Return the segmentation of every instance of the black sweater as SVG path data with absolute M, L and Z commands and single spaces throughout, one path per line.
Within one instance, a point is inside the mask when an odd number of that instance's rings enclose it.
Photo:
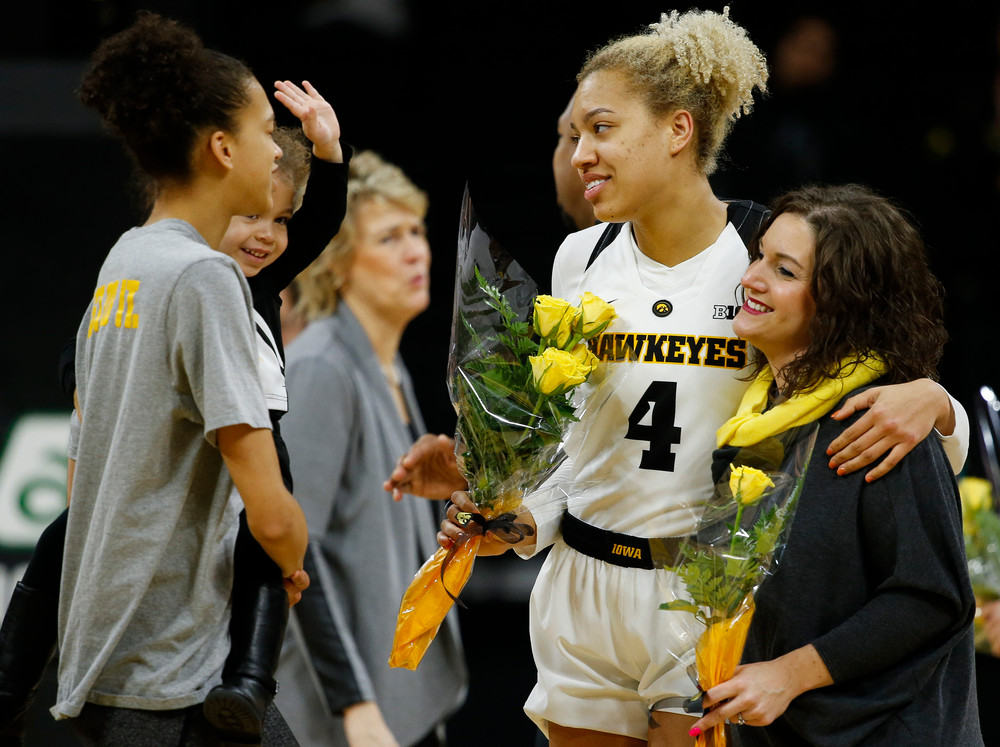
M 781 561 L 773 575 L 762 583 L 755 598 L 756 608 L 742 662 L 768 661 L 813 642 L 835 684 L 807 692 L 792 701 L 783 716 L 767 727 L 732 727 L 736 745 L 981 745 L 975 686 L 972 622 L 975 606 L 967 571 L 957 484 L 939 443 L 933 436 L 924 440 L 887 475 L 868 485 L 863 470 L 843 477 L 827 467 L 826 448 L 857 416 L 844 423 L 825 417 L 821 422 L 811 463 Z

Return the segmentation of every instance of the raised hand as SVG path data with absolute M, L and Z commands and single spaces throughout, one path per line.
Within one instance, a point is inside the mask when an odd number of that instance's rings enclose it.
M 343 153 L 340 143 L 341 130 L 337 116 L 332 107 L 308 81 L 303 81 L 302 88 L 288 80 L 275 82 L 276 92 L 274 97 L 302 122 L 303 132 L 313 145 L 313 154 L 318 158 L 337 163 L 343 162 Z

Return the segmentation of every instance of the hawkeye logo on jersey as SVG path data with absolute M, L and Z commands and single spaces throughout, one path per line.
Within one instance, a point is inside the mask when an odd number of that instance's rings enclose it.
M 732 305 L 714 305 L 714 312 L 712 318 L 717 320 L 721 320 L 725 319 L 730 320 L 734 319 L 740 308 L 740 306 Z
M 599 360 L 607 362 L 634 360 L 646 363 L 656 363 L 734 369 L 743 369 L 747 361 L 747 341 L 738 338 L 652 333 L 604 333 L 588 341 L 591 350 Z
M 655 302 L 652 307 L 652 313 L 658 317 L 666 317 L 673 311 L 673 307 L 670 301 L 665 299 L 662 299 Z
M 93 299 L 92 314 L 87 336 L 89 338 L 94 332 L 98 331 L 109 323 L 113 315 L 115 328 L 138 328 L 139 316 L 134 307 L 135 296 L 139 289 L 140 281 L 125 279 L 110 282 L 96 289 Z

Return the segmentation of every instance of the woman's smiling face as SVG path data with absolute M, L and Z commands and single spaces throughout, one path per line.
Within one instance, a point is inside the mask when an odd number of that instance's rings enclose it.
M 815 256 L 815 235 L 813 229 L 803 217 L 794 213 L 783 213 L 776 218 L 761 239 L 759 244 L 760 256 L 752 262 L 741 280 L 746 300 L 733 322 L 734 332 L 757 348 L 767 357 L 772 369 L 776 372 L 789 363 L 810 344 L 809 326 L 816 312 L 811 286 Z
M 571 161 L 584 183 L 586 199 L 593 205 L 595 216 L 602 221 L 636 220 L 653 197 L 661 193 L 670 179 L 672 165 L 671 152 L 671 129 L 663 125 L 662 118 L 655 117 L 644 102 L 629 90 L 625 76 L 612 70 L 603 70 L 590 75 L 579 85 L 571 113 L 571 133 L 577 144 Z

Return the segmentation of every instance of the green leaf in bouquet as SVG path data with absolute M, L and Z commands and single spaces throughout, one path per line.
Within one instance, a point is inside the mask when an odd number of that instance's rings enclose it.
M 474 269 L 477 285 L 485 297 L 486 304 L 495 310 L 500 313 L 502 321 L 507 328 L 518 321 L 518 315 L 512 308 L 506 297 L 501 293 L 499 289 L 489 283 L 482 274 L 478 266 Z
M 788 514 L 787 506 L 780 509 L 772 507 L 763 512 L 752 528 L 752 535 L 755 554 L 762 560 L 769 558 L 776 548 L 785 524 L 785 519 Z
M 519 323 L 515 326 L 523 331 L 520 333 L 515 329 L 509 334 L 502 334 L 497 335 L 497 339 L 514 355 L 518 362 L 522 363 L 526 362 L 528 356 L 534 353 L 537 348 L 537 344 L 531 338 L 531 327 L 526 323 Z
M 660 604 L 660 609 L 664 610 L 688 612 L 697 616 L 703 614 L 700 608 L 694 603 L 683 600 L 674 600 L 674 601 Z
M 731 579 L 737 580 L 742 578 L 756 566 L 755 559 L 749 552 L 747 555 L 730 555 L 725 558 L 725 570 L 724 575 Z
M 551 411 L 551 415 L 554 420 L 558 422 L 575 422 L 579 419 L 576 414 L 576 408 L 566 395 L 555 397 L 551 397 L 546 404 Z
M 479 380 L 485 385 L 485 389 L 477 387 L 477 391 L 488 396 L 494 396 L 501 399 L 513 399 L 522 405 L 526 404 L 533 408 L 534 403 L 529 389 L 525 388 L 527 383 L 524 371 L 518 367 L 503 361 L 498 361 L 479 373 Z

